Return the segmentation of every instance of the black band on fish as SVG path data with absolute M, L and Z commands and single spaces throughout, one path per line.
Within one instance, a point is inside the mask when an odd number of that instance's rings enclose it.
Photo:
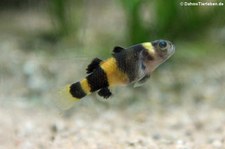
M 101 88 L 107 87 L 109 86 L 106 73 L 105 74 L 104 70 L 100 67 L 96 69 L 95 68 L 94 73 L 92 73 L 86 77 L 89 85 L 91 89 L 91 93 L 92 92 L 99 90 Z
M 79 98 L 81 98 L 85 96 L 86 95 L 81 86 L 80 82 L 77 82 L 73 84 L 70 86 L 70 92 L 73 97 L 81 99 Z
M 130 47 L 129 51 L 125 51 L 125 50 L 119 53 L 114 53 L 113 55 L 116 60 L 118 68 L 123 72 L 127 74 L 130 82 L 134 81 L 137 75 L 138 69 L 138 64 L 140 53 L 145 48 L 141 45 L 136 45 L 132 47 Z

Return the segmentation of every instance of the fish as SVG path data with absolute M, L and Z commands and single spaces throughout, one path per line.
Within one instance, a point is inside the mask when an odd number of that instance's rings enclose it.
M 98 58 L 94 58 L 91 62 L 86 69 L 87 73 L 86 77 L 74 83 L 65 86 L 60 92 L 60 101 L 59 103 L 60 107 L 65 107 L 62 109 L 67 109 L 71 107 L 75 101 L 79 101 L 86 96 L 91 94 L 95 92 L 100 96 L 106 99 L 112 96 L 112 92 L 110 90 L 112 87 L 132 84 L 136 87 L 141 86 L 150 78 L 153 72 L 159 65 L 163 63 L 174 54 L 175 50 L 175 46 L 170 41 L 161 39 L 159 40 L 155 40 L 150 42 L 146 42 L 138 44 L 125 48 L 118 46 L 114 47 L 112 54 L 112 56 L 105 60 L 102 60 Z

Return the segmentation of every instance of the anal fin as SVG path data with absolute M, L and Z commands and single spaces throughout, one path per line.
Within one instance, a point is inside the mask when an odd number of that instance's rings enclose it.
M 98 95 L 106 99 L 110 97 L 111 95 L 112 97 L 112 95 L 111 91 L 107 88 L 103 88 L 98 91 Z
M 93 59 L 92 61 L 88 66 L 86 70 L 87 70 L 87 74 L 91 73 L 92 72 L 97 68 L 98 68 L 100 63 L 101 63 L 102 60 L 98 58 Z

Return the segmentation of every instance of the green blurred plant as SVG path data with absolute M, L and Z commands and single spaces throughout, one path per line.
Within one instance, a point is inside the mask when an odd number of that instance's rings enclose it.
M 136 43 L 142 41 L 151 40 L 157 38 L 166 38 L 171 40 L 178 39 L 183 39 L 188 37 L 193 39 L 198 36 L 200 32 L 206 30 L 213 25 L 222 26 L 225 22 L 223 18 L 225 10 L 222 6 L 217 6 L 213 7 L 195 6 L 190 7 L 186 6 L 180 6 L 181 1 L 177 0 L 171 0 L 167 2 L 163 0 L 145 1 L 147 0 L 120 0 L 125 12 L 126 16 L 127 16 L 128 40 L 131 43 Z M 148 4 L 147 6 L 152 6 L 151 8 L 145 7 L 147 12 L 150 13 L 149 10 L 153 8 L 151 19 L 154 19 L 148 24 L 144 24 L 147 23 L 143 21 L 143 17 L 141 13 L 143 8 L 142 6 Z M 192 0 L 192 2 L 199 2 L 196 0 Z
M 71 23 L 69 19 L 68 18 L 68 12 L 67 14 L 68 9 L 65 7 L 68 7 L 68 4 L 69 0 L 51 0 L 50 3 L 50 11 L 53 18 L 55 22 L 56 30 L 57 35 L 62 36 L 68 35 L 70 29 L 70 25 Z
M 147 37 L 148 39 L 148 34 L 146 34 L 146 30 L 148 30 L 148 29 L 144 27 L 142 20 L 141 22 L 141 17 L 139 13 L 139 12 L 141 8 L 141 3 L 142 5 L 143 1 L 137 0 L 120 0 L 121 3 L 124 8 L 127 18 L 128 36 L 130 42 L 133 43 L 145 40 Z
M 40 36 L 45 40 L 43 41 L 48 41 L 52 43 L 55 43 L 61 40 L 67 41 L 67 45 L 69 41 L 69 43 L 74 43 L 74 40 L 78 42 L 77 37 L 78 39 L 77 34 L 78 28 L 82 25 L 83 21 L 83 13 L 84 9 L 83 0 L 49 0 L 48 3 L 49 4 L 48 9 L 49 14 L 52 21 L 53 28 L 50 31 L 43 34 Z

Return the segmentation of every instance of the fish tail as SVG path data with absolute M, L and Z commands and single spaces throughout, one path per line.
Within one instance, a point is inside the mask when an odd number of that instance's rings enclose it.
M 61 109 L 65 110 L 71 108 L 75 102 L 79 101 L 81 99 L 87 95 L 91 93 L 90 90 L 90 88 L 87 80 L 86 78 L 78 82 L 71 84 L 67 85 L 59 91 L 59 98 L 57 100 L 57 106 Z

